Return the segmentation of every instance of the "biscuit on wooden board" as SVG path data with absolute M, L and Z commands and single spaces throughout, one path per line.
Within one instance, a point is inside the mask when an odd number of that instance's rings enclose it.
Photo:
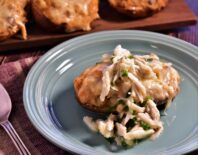
M 37 24 L 46 29 L 47 30 L 52 31 L 65 30 L 65 32 L 71 32 L 79 30 L 87 31 L 91 30 L 91 22 L 96 19 L 99 18 L 98 11 L 98 0 L 75 0 L 71 1 L 59 0 L 33 0 L 31 5 L 32 11 L 32 13 Z
M 140 18 L 149 16 L 161 10 L 167 5 L 168 1 L 169 0 L 108 0 L 111 6 L 117 10 L 117 11 L 135 18 Z
M 27 13 L 26 8 L 29 2 L 29 0 L 1 0 L 0 3 L 0 41 L 7 39 L 14 35 L 19 31 L 21 31 L 21 34 L 23 39 L 27 39 L 27 33 L 25 24 L 27 21 Z

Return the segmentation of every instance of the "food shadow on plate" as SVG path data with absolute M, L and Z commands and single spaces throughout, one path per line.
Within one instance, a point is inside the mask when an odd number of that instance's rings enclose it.
M 112 151 L 119 150 L 109 144 L 99 133 L 95 133 L 89 130 L 85 124 L 84 125 L 83 118 L 85 116 L 90 116 L 94 118 L 104 118 L 105 116 L 104 114 L 96 113 L 88 110 L 80 106 L 75 96 L 74 87 L 67 88 L 69 89 L 64 90 L 59 93 L 51 100 L 51 104 L 48 105 L 49 112 L 52 120 L 55 123 L 56 127 L 64 132 L 65 132 L 75 136 L 73 137 L 78 139 L 83 143 L 92 147 L 95 147 L 103 145 L 109 150 Z
M 87 110 L 81 107 L 76 99 L 74 92 L 74 88 L 72 87 L 71 87 L 59 93 L 50 101 L 52 103 L 50 104 L 49 104 L 48 108 L 50 112 L 51 116 L 53 120 L 56 125 L 64 130 L 70 130 L 72 126 L 72 128 L 83 126 L 82 125 L 84 124 L 82 120 L 84 115 L 85 116 L 87 115 L 93 117 L 105 116 L 103 115 L 97 114 L 93 112 Z

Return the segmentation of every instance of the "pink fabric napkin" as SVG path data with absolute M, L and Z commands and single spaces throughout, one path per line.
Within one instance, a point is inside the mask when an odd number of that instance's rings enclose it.
M 26 114 L 24 109 L 22 96 L 23 92 L 23 88 L 24 82 L 28 72 L 33 64 L 35 63 L 38 58 L 38 56 L 34 56 L 36 57 L 33 57 L 22 59 L 18 61 L 8 63 L 0 65 L 0 83 L 2 83 L 8 92 L 11 98 L 13 106 L 11 114 L 9 119 L 10 121 L 13 125 L 19 135 L 27 147 L 33 155 L 37 155 L 41 154 L 41 155 L 70 154 L 57 147 L 45 139 L 33 126 L 29 120 Z M 16 155 L 20 154 L 17 151 L 17 150 L 7 134 L 0 126 L 0 155 Z

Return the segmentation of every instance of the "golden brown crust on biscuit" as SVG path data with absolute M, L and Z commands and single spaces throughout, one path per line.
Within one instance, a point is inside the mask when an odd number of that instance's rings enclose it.
M 50 19 L 49 19 L 44 15 L 42 11 L 39 7 L 39 5 L 36 0 L 32 0 L 34 1 L 31 1 L 31 7 L 32 13 L 37 24 L 42 27 L 42 28 L 47 30 L 50 31 L 55 32 L 53 31 L 58 31 L 63 28 L 61 25 L 57 25 L 50 21 Z
M 27 39 L 27 33 L 26 29 L 25 24 L 27 21 L 26 15 L 26 11 L 25 9 L 28 4 L 29 0 L 17 0 L 19 1 L 11 0 L 4 0 L 0 1 L 0 41 L 4 40 L 14 35 L 20 30 L 21 30 L 22 37 L 23 39 Z
M 35 19 L 38 24 L 46 29 L 51 30 L 56 30 L 65 29 L 66 32 L 71 32 L 79 30 L 82 30 L 87 31 L 91 29 L 90 25 L 92 21 L 98 18 L 99 17 L 98 12 L 98 0 L 82 0 L 78 1 L 76 0 L 72 1 L 58 0 L 59 1 L 53 0 L 35 0 L 33 1 L 32 2 L 32 9 L 33 15 Z
M 110 5 L 118 11 L 120 12 L 136 18 L 144 17 L 152 15 L 152 14 L 157 12 L 164 8 L 167 5 L 168 1 L 169 0 L 109 0 Z
M 101 90 L 102 80 L 102 70 L 107 66 L 104 64 L 97 64 L 96 66 L 86 69 L 83 73 L 74 80 L 74 87 L 76 95 L 77 98 L 81 106 L 92 111 L 100 112 L 104 112 L 107 111 L 108 106 L 105 104 L 109 104 L 106 102 L 101 102 L 99 98 Z M 94 86 L 95 87 L 90 87 L 90 86 Z

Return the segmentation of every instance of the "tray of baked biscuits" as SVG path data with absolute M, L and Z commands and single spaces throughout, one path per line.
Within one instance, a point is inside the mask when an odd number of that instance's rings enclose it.
M 0 51 L 6 51 L 25 48 L 45 46 L 48 45 L 54 45 L 73 37 L 94 32 L 106 30 L 127 29 L 136 29 L 156 31 L 173 28 L 195 24 L 196 22 L 196 17 L 188 7 L 184 0 L 71 0 L 0 0 Z

